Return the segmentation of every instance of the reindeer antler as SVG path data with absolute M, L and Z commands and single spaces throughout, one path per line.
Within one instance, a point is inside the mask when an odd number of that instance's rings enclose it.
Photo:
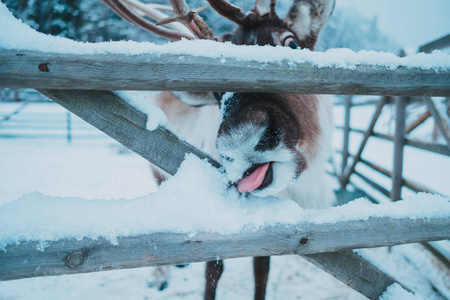
M 242 25 L 242 21 L 246 16 L 242 11 L 241 9 L 231 4 L 226 1 L 220 0 L 207 0 L 207 1 L 214 10 L 221 15 L 226 18 L 235 23 L 239 25 Z
M 191 10 L 191 9 L 185 1 L 186 0 L 170 0 L 173 8 L 173 14 L 168 18 L 166 18 L 157 22 L 156 25 L 163 25 L 168 24 L 174 22 L 180 22 L 184 24 L 197 38 L 202 39 L 216 39 L 211 29 L 196 12 Z
M 135 0 L 101 0 L 121 17 L 131 23 L 165 38 L 176 41 L 183 38 L 190 39 L 215 39 L 214 35 L 209 27 L 196 12 L 192 11 L 184 0 L 171 0 L 172 6 L 172 10 L 167 6 L 148 4 L 144 4 Z M 174 14 L 170 17 L 161 11 L 166 11 L 171 10 Z M 144 17 L 146 16 L 156 21 L 156 24 L 151 22 Z M 157 25 L 166 25 L 172 29 L 167 28 Z M 178 24 L 172 22 L 180 22 L 185 25 Z
M 180 40 L 181 38 L 192 39 L 216 39 L 211 29 L 196 12 L 189 7 L 185 0 L 170 0 L 172 7 L 156 4 L 145 4 L 135 0 L 101 0 L 106 4 L 121 17 L 131 23 L 165 38 L 172 40 Z M 207 0 L 211 7 L 222 16 L 239 25 L 243 25 L 243 21 L 248 15 L 244 14 L 241 8 L 235 6 L 224 0 Z M 276 0 L 257 0 L 252 13 L 261 15 L 268 13 L 273 17 L 275 14 L 275 10 Z M 172 11 L 172 16 L 166 15 L 163 11 Z M 145 17 L 152 18 L 156 23 L 149 22 Z M 168 28 L 160 26 L 165 24 Z M 181 22 L 183 25 L 176 23 Z
M 172 13 L 173 9 L 171 6 L 159 4 L 146 4 L 136 0 L 122 0 L 126 5 L 134 10 L 142 17 L 146 16 L 158 22 L 159 21 L 165 19 L 169 17 L 165 12 Z M 180 33 L 190 37 L 195 39 L 195 37 L 188 28 L 187 29 L 184 25 L 177 22 L 174 22 L 166 25 L 168 27 Z

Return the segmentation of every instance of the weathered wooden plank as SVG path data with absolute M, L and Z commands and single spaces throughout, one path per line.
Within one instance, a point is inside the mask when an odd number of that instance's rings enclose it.
M 327 272 L 345 284 L 356 290 L 370 299 L 378 299 L 390 285 L 397 282 L 396 280 L 365 260 L 364 258 L 351 251 L 341 251 L 343 252 L 327 253 L 320 255 L 314 254 L 302 256 L 309 261 Z M 411 292 L 407 287 L 403 286 L 403 288 Z
M 364 181 L 372 187 L 384 195 L 389 198 L 390 194 L 390 192 L 386 189 L 377 183 L 366 176 L 362 174 L 355 170 L 353 173 L 354 174 L 361 178 Z
M 58 241 L 45 243 L 46 247 L 44 251 L 37 250 L 40 242 L 28 242 L 17 245 L 6 246 L 6 252 L 0 251 L 0 280 L 10 280 L 31 277 L 81 273 L 118 269 L 186 263 L 239 257 L 296 254 L 302 255 L 351 249 L 384 246 L 424 241 L 442 240 L 450 238 L 450 219 L 441 218 L 413 219 L 406 218 L 398 219 L 372 217 L 367 220 L 345 221 L 321 224 L 305 222 L 287 226 L 283 225 L 272 227 L 266 226 L 255 232 L 246 232 L 230 235 L 223 235 L 207 232 L 199 232 L 193 237 L 187 234 L 171 233 L 156 233 L 132 237 L 119 237 L 117 246 L 103 239 L 93 240 L 89 239 L 77 240 L 62 239 Z M 324 256 L 320 261 L 325 262 L 328 255 L 318 254 Z M 328 264 L 335 263 L 332 258 Z M 358 259 L 358 264 L 363 264 Z
M 150 131 L 146 129 L 147 116 L 130 105 L 112 92 L 108 91 L 70 90 L 41 90 L 41 92 L 70 111 L 113 138 L 162 169 L 171 175 L 175 174 L 187 153 L 192 153 L 199 157 L 208 159 L 214 166 L 219 167 L 218 163 L 208 155 L 178 138 L 177 136 L 165 128 L 159 126 L 156 130 Z
M 420 192 L 424 192 L 436 194 L 437 193 L 424 186 L 403 178 L 403 180 L 404 186 L 412 190 L 417 193 Z M 360 159 L 360 162 L 372 169 L 390 178 L 392 178 L 392 173 L 386 169 L 364 159 Z
M 444 49 L 445 48 L 450 47 L 450 34 L 448 34 L 448 35 L 426 44 L 420 47 L 418 52 L 422 52 L 429 53 L 433 51 L 434 50 Z
M 412 139 L 407 138 L 404 143 L 409 146 L 428 151 L 443 155 L 450 156 L 450 150 L 444 145 L 426 142 L 418 140 Z M 375 133 L 374 136 L 378 136 Z
M 392 188 L 390 193 L 390 197 L 391 201 L 397 201 L 401 199 L 401 192 L 403 185 L 403 161 L 405 141 L 405 126 L 406 106 L 409 100 L 409 97 L 398 97 L 395 99 L 396 109 L 396 122 L 394 138 L 393 168 L 392 175 Z
M 180 55 L 155 53 L 136 55 L 100 54 L 96 55 L 81 55 L 50 53 L 31 51 L 4 50 L 0 51 L 0 87 L 47 89 L 133 90 L 211 91 L 269 92 L 326 94 L 403 95 L 432 96 L 450 96 L 450 71 L 439 71 L 400 67 L 393 70 L 362 64 L 352 69 L 325 67 L 320 68 L 309 63 L 294 64 L 286 61 L 262 63 L 258 61 L 227 58 L 226 61 L 209 57 L 185 55 L 180 60 Z

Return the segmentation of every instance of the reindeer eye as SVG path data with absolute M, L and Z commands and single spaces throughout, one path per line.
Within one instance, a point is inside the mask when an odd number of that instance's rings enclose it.
M 284 46 L 289 47 L 293 49 L 297 49 L 298 47 L 298 45 L 293 36 L 289 36 L 285 38 L 283 44 Z

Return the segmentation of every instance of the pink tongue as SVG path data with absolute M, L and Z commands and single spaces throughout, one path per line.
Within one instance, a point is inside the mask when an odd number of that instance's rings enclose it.
M 239 192 L 244 193 L 242 192 L 252 191 L 259 187 L 262 183 L 265 177 L 267 171 L 269 167 L 270 163 L 265 163 L 259 167 L 248 176 L 239 180 L 238 183 L 238 188 Z

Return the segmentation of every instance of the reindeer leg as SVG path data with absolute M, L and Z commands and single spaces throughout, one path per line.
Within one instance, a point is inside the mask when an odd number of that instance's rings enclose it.
M 155 166 L 151 164 L 150 165 L 151 169 L 154 177 L 157 184 L 157 186 L 161 185 L 163 182 L 167 180 L 167 177 L 164 175 L 162 170 Z
M 271 257 L 268 256 L 264 257 L 254 257 L 254 267 L 255 289 L 255 295 L 254 299 L 257 300 L 263 300 L 265 299 L 266 287 L 268 278 L 270 263 L 270 258 Z
M 223 260 L 218 260 L 216 261 L 211 261 L 207 262 L 206 267 L 206 282 L 204 298 L 206 300 L 214 300 L 215 298 L 216 290 L 218 282 L 224 269 Z

